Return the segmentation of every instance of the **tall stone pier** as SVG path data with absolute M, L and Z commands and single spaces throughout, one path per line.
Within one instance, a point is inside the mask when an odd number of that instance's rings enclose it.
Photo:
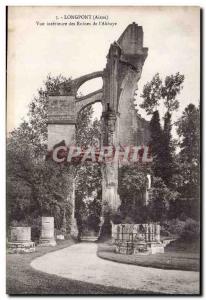
M 143 29 L 134 22 L 127 27 L 118 40 L 111 45 L 107 57 L 107 63 L 104 70 L 91 73 L 71 81 L 60 84 L 54 91 L 50 91 L 49 99 L 48 120 L 48 151 L 52 150 L 54 146 L 63 141 L 68 146 L 75 143 L 75 129 L 78 112 L 88 105 L 101 101 L 103 110 L 101 119 L 102 123 L 102 136 L 101 145 L 105 146 L 138 145 L 148 140 L 149 136 L 149 132 L 148 123 L 137 114 L 134 103 L 134 94 L 141 75 L 143 65 L 147 56 L 148 49 L 143 47 Z M 120 201 L 118 193 L 118 163 L 110 163 L 102 165 L 102 193 L 103 215 L 111 211 L 116 211 L 120 205 Z M 101 89 L 82 97 L 77 97 L 77 92 L 80 86 L 87 81 L 99 77 L 103 78 L 103 87 Z M 74 202 L 74 190 L 68 198 Z
M 111 45 L 108 54 L 106 67 L 103 74 L 103 99 L 102 103 L 103 107 L 102 118 L 102 136 L 103 134 L 102 143 L 103 146 L 112 145 L 116 148 L 117 147 L 126 145 L 128 146 L 137 144 L 136 141 L 136 137 L 133 131 L 134 127 L 134 123 L 138 123 L 135 119 L 134 96 L 137 85 L 141 75 L 143 65 L 147 55 L 148 49 L 143 47 L 143 32 L 142 27 L 134 23 L 129 25 L 117 41 Z M 118 193 L 118 162 L 107 164 L 102 169 L 103 176 L 102 189 L 103 213 L 109 209 L 111 211 L 116 211 L 120 205 L 120 201 Z
M 43 246 L 55 246 L 56 244 L 56 242 L 54 236 L 54 217 L 42 217 L 41 232 L 40 245 Z

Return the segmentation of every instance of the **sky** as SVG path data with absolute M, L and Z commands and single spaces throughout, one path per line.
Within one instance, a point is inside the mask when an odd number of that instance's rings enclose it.
M 149 47 L 148 56 L 143 67 L 141 79 L 138 84 L 138 90 L 136 98 L 137 105 L 143 101 L 140 97 L 144 84 L 151 80 L 158 71 L 161 77 L 179 72 L 185 75 L 184 88 L 178 98 L 180 102 L 180 108 L 174 115 L 174 120 L 181 116 L 183 109 L 190 103 L 198 105 L 200 97 L 200 24 L 198 7 L 88 7 L 72 7 L 68 6 L 60 7 L 28 6 L 19 7 L 9 7 L 8 16 L 7 86 L 7 130 L 10 131 L 19 125 L 22 119 L 26 117 L 28 105 L 44 82 L 48 74 L 55 76 L 61 74 L 65 76 L 75 78 L 96 71 L 103 70 L 106 63 L 106 57 L 111 43 L 118 39 L 121 34 L 130 23 L 134 22 L 143 27 L 144 35 L 144 47 Z M 78 22 L 73 20 L 63 18 L 78 15 L 103 16 L 107 18 L 106 22 L 118 25 L 99 25 L 95 26 L 81 25 L 74 25 L 61 26 L 47 25 L 47 22 Z M 100 88 L 98 79 L 82 87 L 81 91 L 83 94 Z M 95 116 L 99 117 L 101 113 L 101 104 L 95 104 Z M 144 118 L 148 119 L 143 110 L 138 109 Z M 78 20 L 83 23 L 91 20 Z M 161 109 L 161 116 L 165 111 Z M 45 25 L 36 25 L 43 22 Z

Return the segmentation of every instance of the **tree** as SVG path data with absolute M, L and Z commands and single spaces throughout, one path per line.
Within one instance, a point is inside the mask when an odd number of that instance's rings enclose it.
M 168 112 L 165 114 L 164 121 L 164 126 L 162 139 L 161 156 L 160 160 L 161 168 L 161 177 L 165 183 L 168 187 L 171 187 L 172 183 L 172 178 L 176 171 L 176 165 L 174 159 L 175 153 L 174 144 L 172 139 L 171 128 L 172 128 L 171 121 L 171 114 L 172 113 Z
M 157 73 L 150 82 L 149 82 L 144 86 L 142 95 L 141 96 L 143 99 L 143 103 L 139 106 L 146 110 L 147 114 L 152 114 L 152 118 L 150 122 L 151 136 L 151 143 L 152 153 L 154 157 L 154 163 L 153 167 L 154 175 L 158 177 L 161 177 L 167 186 L 171 186 L 171 179 L 175 173 L 174 150 L 174 142 L 172 139 L 171 131 L 172 129 L 172 112 L 178 109 L 179 105 L 179 101 L 177 100 L 177 96 L 180 92 L 183 86 L 184 79 L 184 75 L 177 73 L 174 75 L 167 76 L 163 82 L 158 73 Z M 164 124 L 163 129 L 161 129 L 158 108 L 161 104 L 166 108 L 166 112 L 164 116 Z
M 23 122 L 11 135 L 8 139 L 7 146 L 7 183 L 8 223 L 14 220 L 19 221 L 23 221 L 31 226 L 32 219 L 42 215 L 49 215 L 55 217 L 55 224 L 57 228 L 61 227 L 63 212 L 66 209 L 66 217 L 69 219 L 71 215 L 71 203 L 66 201 L 68 192 L 70 188 L 68 174 L 67 170 L 62 170 L 61 166 L 57 165 L 51 161 L 46 161 L 36 154 L 36 148 L 29 141 L 29 135 L 26 134 L 27 125 Z
M 43 157 L 46 153 L 47 149 L 47 131 L 48 113 L 47 115 L 48 109 L 48 94 L 58 92 L 59 84 L 65 82 L 70 82 L 72 78 L 66 78 L 61 75 L 54 77 L 48 75 L 45 82 L 44 81 L 44 86 L 39 89 L 37 95 L 32 100 L 29 105 L 27 127 L 26 134 L 28 137 L 29 141 L 34 147 L 36 154 Z
M 93 122 L 92 117 L 94 110 L 93 112 L 93 107 L 90 105 L 83 109 L 79 112 L 77 117 L 76 136 L 76 140 L 77 146 L 85 147 L 92 146 L 99 146 L 100 142 L 101 132 L 100 128 L 101 126 L 100 121 L 96 119 Z
M 136 223 L 145 221 L 145 215 L 146 209 L 144 199 L 145 195 L 147 180 L 147 174 L 148 170 L 140 166 L 134 165 L 136 166 L 123 166 L 119 169 L 118 190 L 121 199 L 120 212 L 122 221 L 126 219 L 130 218 L 132 222 L 136 222 Z
M 58 93 L 59 84 L 66 81 L 69 82 L 70 78 L 67 79 L 61 76 L 54 77 L 48 76 L 44 84 L 43 88 L 39 89 L 38 94 L 31 102 L 29 106 L 28 121 L 23 121 L 18 128 L 14 129 L 9 135 L 7 143 L 7 192 L 8 214 L 8 223 L 10 224 L 12 220 L 23 221 L 29 223 L 31 219 L 43 214 L 48 214 L 55 217 L 55 227 L 60 228 L 63 221 L 63 216 L 65 216 L 69 224 L 72 208 L 67 196 L 72 186 L 71 181 L 71 177 L 76 176 L 83 176 L 81 181 L 85 184 L 88 173 L 88 167 L 79 172 L 72 166 L 65 166 L 59 165 L 51 161 L 45 161 L 47 146 L 47 120 L 48 94 L 52 92 Z M 97 139 L 99 125 L 98 121 L 91 122 L 92 108 L 88 107 L 84 112 L 82 111 L 79 115 L 77 126 L 77 144 L 85 145 Z M 90 166 L 91 176 L 97 173 L 92 173 L 92 168 Z
M 193 104 L 189 104 L 185 109 L 183 113 L 181 118 L 179 119 L 177 124 L 178 128 L 177 127 L 177 132 L 181 140 L 179 144 L 179 145 L 181 149 L 180 153 L 182 160 L 189 162 L 193 162 L 198 165 L 199 164 L 200 156 L 200 115 L 199 108 L 195 107 L 195 105 Z
M 169 189 L 161 178 L 155 177 L 154 176 L 151 190 L 151 194 L 150 201 L 148 209 L 149 215 L 152 221 L 158 221 L 162 222 L 168 218 L 168 213 L 170 208 L 170 204 L 177 199 L 178 195 L 178 193 Z
M 161 127 L 160 122 L 159 112 L 156 110 L 153 114 L 150 123 L 150 143 L 152 155 L 153 157 L 152 170 L 155 177 L 161 177 L 162 175 L 162 166 L 161 162 L 163 154 L 162 147 L 163 132 Z
M 37 95 L 31 102 L 29 106 L 28 117 L 28 121 L 23 121 L 17 128 L 10 132 L 7 142 L 7 192 L 8 214 L 8 223 L 14 219 L 23 220 L 27 223 L 30 223 L 32 218 L 44 214 L 49 214 L 55 217 L 55 225 L 60 227 L 62 210 L 64 206 L 67 214 L 66 217 L 69 218 L 71 214 L 71 207 L 70 203 L 66 203 L 66 195 L 69 189 L 68 182 L 68 173 L 61 170 L 59 166 L 53 164 L 45 161 L 45 157 L 47 148 L 47 118 L 48 96 L 49 90 L 57 88 L 59 83 L 67 79 L 61 76 L 54 77 L 48 76 L 43 88 L 39 89 Z M 18 191 L 14 188 L 18 185 Z
M 179 108 L 179 102 L 176 97 L 181 91 L 183 87 L 184 77 L 184 75 L 181 75 L 179 72 L 174 75 L 166 76 L 164 83 L 163 87 L 162 85 L 161 93 L 162 99 L 163 97 L 164 104 L 167 110 L 167 113 L 171 113 Z
M 163 103 L 167 110 L 167 112 L 171 113 L 176 110 L 177 110 L 179 106 L 179 102 L 176 97 L 180 92 L 183 87 L 182 85 L 184 81 L 184 75 L 181 75 L 179 72 L 174 75 L 166 76 L 166 77 L 163 84 L 163 82 L 159 75 L 159 73 L 155 74 L 151 81 L 146 84 L 143 88 L 143 92 L 141 96 L 144 100 L 142 104 L 139 106 L 142 107 L 147 113 L 148 114 L 153 114 L 155 110 L 156 111 L 159 106 L 161 101 Z
M 75 214 L 77 221 L 80 236 L 85 227 L 92 229 L 91 227 L 94 226 L 93 230 L 97 231 L 98 225 L 100 222 L 101 210 L 99 207 L 101 200 L 101 193 L 102 189 L 101 180 L 102 177 L 101 172 L 101 168 L 99 164 L 94 162 L 85 162 L 76 166 L 75 170 L 76 172 L 76 183 L 75 202 L 76 212 Z M 98 146 L 100 141 L 100 122 L 96 119 L 92 122 L 93 106 L 89 106 L 84 109 L 78 114 L 76 132 L 76 137 L 77 145 L 83 147 L 94 146 Z
M 189 104 L 185 109 L 181 117 L 177 123 L 177 132 L 180 138 L 179 147 L 180 145 L 180 152 L 178 157 L 179 167 L 179 176 L 180 180 L 178 180 L 177 185 L 178 189 L 181 194 L 181 198 L 186 200 L 189 206 L 190 202 L 190 209 L 187 213 L 192 217 L 199 218 L 199 208 L 200 186 L 199 188 L 200 180 L 200 115 L 199 108 L 195 107 L 193 104 Z
M 152 79 L 151 81 L 145 84 L 143 88 L 143 92 L 141 96 L 144 100 L 142 104 L 139 106 L 142 108 L 146 111 L 148 115 L 152 114 L 156 111 L 159 106 L 160 99 L 162 98 L 162 90 L 163 86 L 162 81 L 160 78 L 159 73 L 157 73 Z
M 93 197 L 90 198 L 86 198 L 81 202 L 81 206 L 79 207 L 78 214 L 79 215 L 77 219 L 78 225 L 79 235 L 80 237 L 85 234 L 84 233 L 89 231 L 90 232 L 95 234 L 98 235 L 100 228 L 100 219 L 102 208 L 101 200 L 101 196 L 99 193 L 99 195 L 94 193 Z

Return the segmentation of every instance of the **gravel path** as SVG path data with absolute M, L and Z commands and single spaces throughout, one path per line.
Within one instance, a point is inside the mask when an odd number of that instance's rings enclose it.
M 111 286 L 144 291 L 149 291 L 173 294 L 199 294 L 199 272 L 188 271 L 166 270 L 143 267 L 118 263 L 101 259 L 96 254 L 97 248 L 97 244 L 93 243 L 80 243 L 42 256 L 32 261 L 31 266 L 37 270 L 75 280 L 96 284 L 100 284 L 106 286 Z

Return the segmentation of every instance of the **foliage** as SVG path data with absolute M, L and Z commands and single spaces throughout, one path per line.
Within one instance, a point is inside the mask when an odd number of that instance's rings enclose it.
M 195 221 L 196 220 L 189 218 L 184 219 L 186 220 L 180 220 L 179 218 L 175 218 L 175 219 L 168 220 L 162 224 L 162 226 L 163 230 L 167 230 L 169 233 L 170 234 L 178 236 L 183 240 L 187 241 L 187 240 L 191 242 L 195 240 L 200 238 L 200 226 L 199 222 Z
M 83 228 L 93 229 L 97 232 L 100 221 L 101 209 L 101 178 L 102 178 L 100 165 L 98 163 L 90 162 L 85 162 L 81 164 L 76 166 L 76 178 L 75 187 L 76 185 L 75 202 L 76 211 L 75 215 L 77 219 L 78 228 L 81 235 Z M 76 133 L 76 137 L 77 145 L 83 147 L 92 146 L 98 146 L 100 141 L 100 122 L 96 119 L 92 122 L 93 106 L 89 106 L 84 109 L 80 111 L 77 121 Z
M 144 100 L 144 102 L 139 106 L 142 108 L 149 114 L 153 114 L 154 111 L 156 111 L 158 106 L 159 106 L 159 102 L 162 96 L 162 92 L 163 84 L 161 79 L 160 78 L 159 73 L 157 73 L 152 79 L 151 81 L 144 85 L 143 92 L 141 96 Z
M 181 234 L 181 238 L 185 240 L 193 241 L 193 240 L 201 238 L 200 237 L 200 226 L 199 222 L 196 221 L 191 219 L 187 219 L 183 230 Z
M 87 106 L 86 108 L 81 110 L 78 115 L 77 117 L 76 136 L 76 140 L 77 146 L 85 147 L 92 146 L 99 146 L 100 140 L 100 133 L 101 135 L 100 126 L 100 121 L 96 119 L 92 121 L 93 110 L 92 106 Z
M 182 115 L 176 124 L 177 126 L 177 132 L 179 135 L 179 141 L 178 145 L 180 148 L 179 154 L 176 154 L 176 174 L 172 176 L 172 179 L 171 179 L 174 189 L 178 191 L 180 195 L 179 200 L 172 203 L 172 210 L 170 214 L 170 218 L 179 217 L 184 213 L 188 217 L 198 220 L 200 212 L 200 185 L 199 187 L 200 181 L 200 123 L 199 108 L 195 107 L 193 104 L 189 104 L 185 109 L 182 114 Z
M 171 180 L 173 176 L 176 172 L 176 166 L 174 158 L 174 142 L 172 139 L 171 131 L 172 127 L 172 112 L 178 109 L 179 105 L 179 101 L 177 100 L 177 96 L 180 92 L 183 87 L 184 75 L 177 73 L 174 75 L 166 76 L 164 82 L 157 73 L 150 82 L 149 82 L 144 86 L 142 95 L 140 96 L 143 98 L 143 102 L 140 107 L 144 108 L 147 113 L 152 115 L 151 122 L 150 120 L 151 137 L 152 155 L 154 156 L 153 171 L 155 176 L 162 178 L 165 184 L 169 187 L 171 187 Z M 164 124 L 163 129 L 161 128 L 158 108 L 161 104 L 166 108 L 166 112 L 164 116 Z
M 29 120 L 27 124 L 27 128 L 25 133 L 32 144 L 35 148 L 37 155 L 44 155 L 47 149 L 47 124 L 48 118 L 47 114 L 48 108 L 48 96 L 50 92 L 53 92 L 58 89 L 58 84 L 65 82 L 70 82 L 72 78 L 66 78 L 61 75 L 54 77 L 48 75 L 45 82 L 43 88 L 38 89 L 38 94 L 32 100 L 29 105 L 28 116 Z
M 185 109 L 181 117 L 178 122 L 177 126 L 177 131 L 180 137 L 180 144 L 179 142 L 180 150 L 179 156 L 180 172 L 180 176 L 182 176 L 182 181 L 179 187 L 183 197 L 199 197 L 199 187 L 200 177 L 199 179 L 200 171 L 200 121 L 199 108 L 196 108 L 193 104 L 189 104 Z
M 194 104 L 189 104 L 185 109 L 181 117 L 178 122 L 178 126 L 177 131 L 181 139 L 182 139 L 179 145 L 181 149 L 180 153 L 183 160 L 184 158 L 187 162 L 191 162 L 194 161 L 194 163 L 198 164 L 199 163 L 200 153 L 200 115 L 199 108 L 196 108 Z
M 150 123 L 150 141 L 152 156 L 153 157 L 152 170 L 155 177 L 161 177 L 162 175 L 162 164 L 160 163 L 162 159 L 163 155 L 162 146 L 163 132 L 161 127 L 160 122 L 159 112 L 156 110 L 152 116 Z
M 142 95 L 143 101 L 141 106 L 149 114 L 153 114 L 150 122 L 151 140 L 151 147 L 153 158 L 152 170 L 153 176 L 162 180 L 165 186 L 162 186 L 162 191 L 169 193 L 167 199 L 167 203 L 159 201 L 164 198 L 163 194 L 156 205 L 160 205 L 159 209 L 153 210 L 157 212 L 160 211 L 159 218 L 171 218 L 178 217 L 185 212 L 187 216 L 193 217 L 198 215 L 197 210 L 195 198 L 197 199 L 199 194 L 198 188 L 199 182 L 199 140 L 200 136 L 199 131 L 199 111 L 194 105 L 190 104 L 184 111 L 182 116 L 176 124 L 178 125 L 177 133 L 179 134 L 180 140 L 179 144 L 172 136 L 172 127 L 175 123 L 172 122 L 172 113 L 179 108 L 179 102 L 177 98 L 183 88 L 184 76 L 179 73 L 167 76 L 163 81 L 158 73 L 153 78 L 153 79 L 144 86 Z M 163 117 L 164 123 L 162 127 L 159 116 L 160 108 L 164 107 L 166 111 Z M 158 187 L 156 192 L 153 184 L 153 196 L 161 191 Z M 180 154 L 177 153 L 178 145 L 180 148 Z M 186 198 L 194 201 L 185 201 Z M 167 205 L 170 209 L 165 209 Z
M 161 156 L 159 163 L 161 170 L 161 177 L 166 185 L 171 188 L 171 180 L 176 171 L 176 165 L 174 157 L 175 156 L 175 152 L 174 143 L 172 139 L 171 130 L 172 127 L 171 122 L 171 113 L 167 112 L 165 115 L 164 122 L 164 126 L 162 139 L 162 143 L 160 152 Z
M 164 104 L 167 109 L 167 112 L 170 113 L 173 111 L 177 110 L 179 107 L 179 102 L 176 98 L 177 96 L 180 92 L 183 87 L 182 85 L 184 81 L 184 75 L 181 75 L 179 72 L 174 75 L 166 76 L 164 84 L 161 91 L 162 97 L 164 100 Z
M 83 205 L 81 205 L 80 215 L 82 224 L 82 229 L 80 233 L 80 234 L 84 234 L 85 231 L 89 231 L 98 234 L 100 229 L 100 219 L 102 207 L 101 204 L 101 198 L 100 198 L 96 196 L 94 199 L 87 199 L 83 201 Z
M 136 165 L 134 166 L 123 166 L 119 169 L 118 192 L 120 196 L 121 201 L 120 210 L 121 217 L 125 222 L 125 218 L 131 218 L 135 222 L 143 222 L 146 216 L 146 208 L 144 202 L 144 198 L 146 189 L 147 181 L 147 172 L 148 172 L 147 168 Z
M 152 221 L 161 221 L 161 222 L 166 219 L 167 219 L 171 201 L 177 200 L 178 194 L 176 191 L 171 190 L 165 185 L 164 181 L 160 178 L 154 177 L 153 180 L 152 184 L 150 201 L 149 206 L 149 214 Z
M 68 173 L 53 162 L 44 161 L 41 157 L 36 157 L 35 147 L 30 143 L 30 145 L 27 144 L 28 136 L 25 134 L 24 138 L 20 135 L 17 129 L 8 140 L 7 145 L 7 186 L 8 222 L 15 220 L 24 220 L 31 224 L 31 216 L 35 218 L 40 215 L 50 215 L 55 217 L 55 223 L 56 227 L 61 227 L 61 221 L 64 208 L 66 208 L 69 216 L 71 213 L 71 207 L 70 203 L 65 203 L 70 186 L 69 183 Z
M 162 231 L 166 231 L 171 235 L 181 236 L 182 233 L 185 225 L 185 221 L 183 220 L 178 219 L 180 218 L 175 218 L 173 219 L 164 221 L 162 224 L 161 232 L 162 234 Z
M 76 167 L 58 165 L 45 160 L 47 144 L 47 121 L 48 91 L 58 92 L 58 84 L 64 82 L 70 82 L 71 78 L 67 79 L 61 76 L 55 77 L 48 76 L 44 86 L 38 91 L 38 95 L 31 102 L 29 106 L 28 121 L 23 121 L 18 128 L 14 129 L 9 135 L 7 143 L 7 199 L 8 225 L 14 220 L 35 226 L 31 221 L 41 215 L 51 215 L 55 217 L 55 227 L 61 229 L 65 212 L 68 225 L 71 217 L 72 203 L 68 196 L 72 187 L 72 177 L 75 176 L 76 182 L 76 201 L 75 205 L 77 222 L 80 232 L 85 226 L 98 232 L 101 212 L 101 174 L 100 165 L 87 162 Z M 179 104 L 176 96 L 181 92 L 184 76 L 178 73 L 166 77 L 164 82 L 157 73 L 150 83 L 145 84 L 142 95 L 144 102 L 141 106 L 148 114 L 152 114 L 150 125 L 152 151 L 154 159 L 151 169 L 144 169 L 138 166 L 119 168 L 119 193 L 122 201 L 119 214 L 115 218 L 119 220 L 130 220 L 135 223 L 142 222 L 146 220 L 163 221 L 167 218 L 177 217 L 180 212 L 180 203 L 178 199 L 179 194 L 184 198 L 198 197 L 199 191 L 199 162 L 200 156 L 199 149 L 200 143 L 199 120 L 199 109 L 191 104 L 186 108 L 178 122 L 178 127 L 177 131 L 180 137 L 180 154 L 175 154 L 175 142 L 172 138 L 171 132 L 172 126 L 172 112 L 178 108 Z M 100 121 L 92 119 L 93 110 L 90 105 L 78 113 L 76 132 L 76 141 L 78 146 L 99 145 L 100 137 Z M 147 208 L 143 202 L 147 180 L 146 175 L 152 172 L 154 176 L 150 202 Z M 164 124 L 161 128 L 158 108 L 161 103 L 165 106 Z M 188 213 L 192 217 L 193 205 Z M 175 215 L 171 214 L 169 210 L 175 211 Z
M 179 105 L 179 103 L 177 99 L 176 98 L 177 96 L 180 92 L 182 88 L 182 85 L 184 81 L 184 75 L 181 75 L 179 72 L 174 75 L 166 76 L 166 77 L 163 84 L 163 82 L 159 75 L 159 73 L 155 74 L 151 81 L 144 85 L 143 92 L 141 96 L 144 100 L 140 107 L 144 109 L 149 114 L 153 114 L 157 109 L 161 102 L 163 103 L 169 113 L 178 109 Z
M 67 79 L 60 75 L 57 77 L 48 76 L 43 88 L 38 91 L 38 95 L 31 102 L 29 106 L 28 121 L 23 121 L 18 128 L 14 129 L 9 135 L 7 143 L 7 186 L 8 224 L 15 219 L 19 222 L 24 221 L 31 225 L 32 218 L 36 218 L 40 215 L 45 214 L 51 215 L 55 217 L 55 227 L 61 228 L 63 215 L 66 213 L 67 225 L 71 217 L 72 205 L 71 200 L 67 197 L 71 190 L 71 177 L 79 174 L 74 174 L 74 168 L 70 167 L 63 167 L 50 161 L 45 161 L 45 157 L 47 146 L 47 118 L 48 96 L 48 92 L 54 92 L 58 89 L 58 85 L 63 82 L 70 82 L 71 78 Z M 79 144 L 85 144 L 94 140 L 94 133 L 98 131 L 98 121 L 94 121 L 94 126 L 84 120 L 91 119 L 92 108 L 87 107 L 86 112 L 80 114 L 78 120 L 77 140 Z M 83 176 L 87 179 L 87 169 L 80 171 L 79 175 Z M 82 182 L 85 182 L 83 178 Z

